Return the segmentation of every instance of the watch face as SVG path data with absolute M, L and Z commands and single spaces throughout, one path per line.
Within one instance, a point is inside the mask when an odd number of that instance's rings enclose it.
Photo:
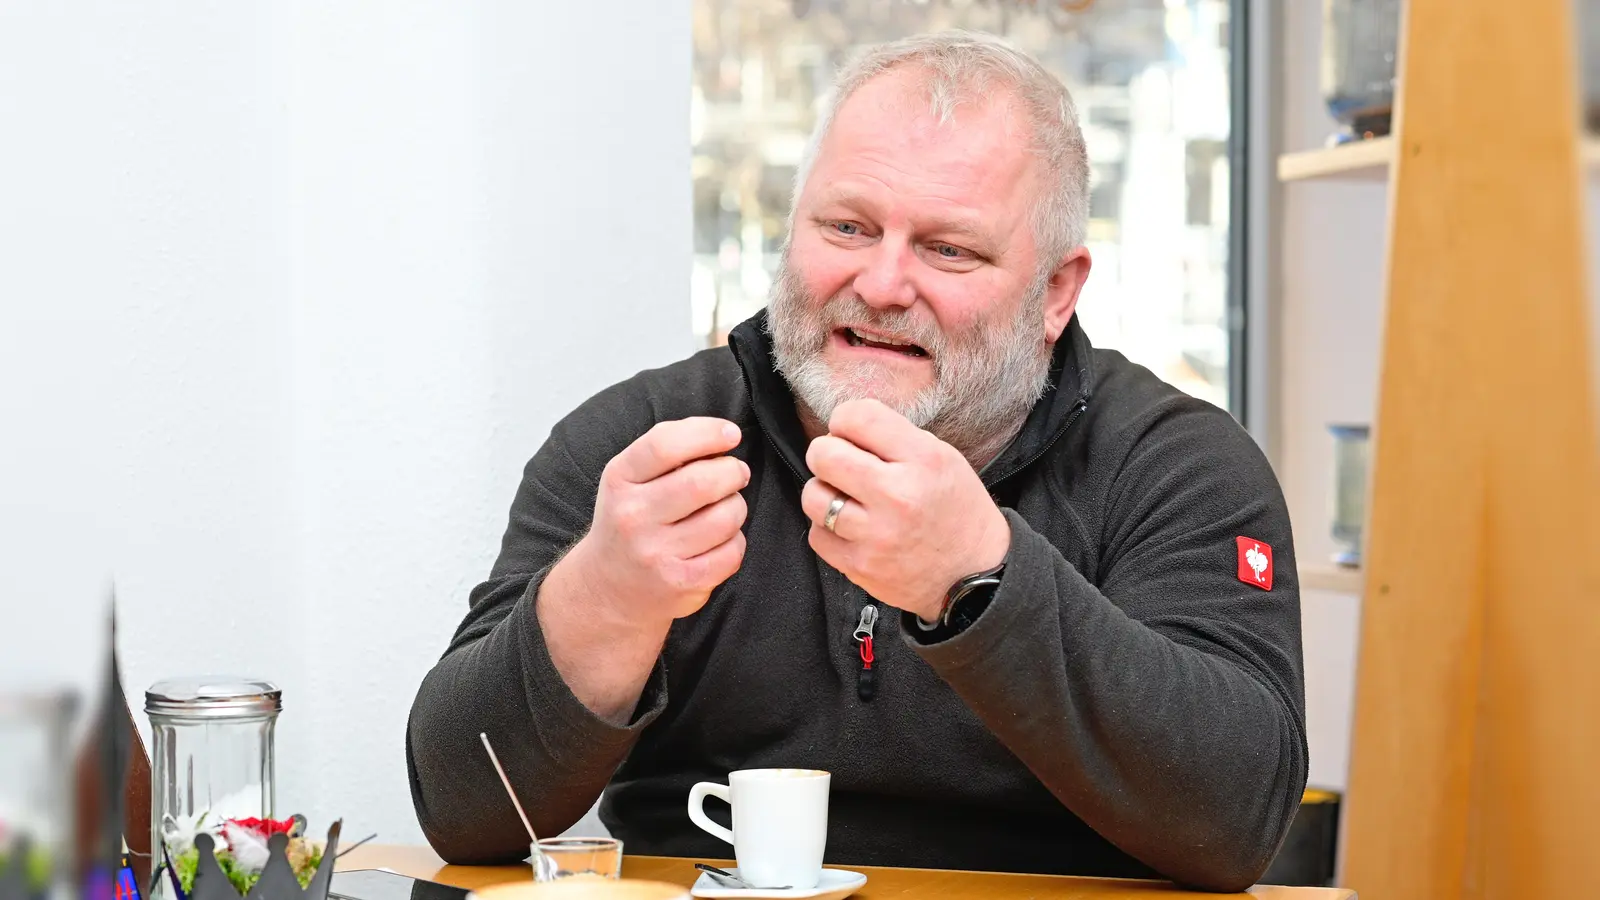
M 963 593 L 952 603 L 948 616 L 948 623 L 955 628 L 957 632 L 963 631 L 977 620 L 990 604 L 998 588 L 1000 580 L 998 576 L 986 577 L 967 587 Z

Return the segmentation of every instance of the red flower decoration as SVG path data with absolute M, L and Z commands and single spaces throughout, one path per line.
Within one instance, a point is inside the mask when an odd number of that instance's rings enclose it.
M 227 822 L 254 833 L 265 839 L 277 833 L 289 834 L 295 825 L 295 819 L 276 820 L 251 817 L 239 819 L 228 819 Z

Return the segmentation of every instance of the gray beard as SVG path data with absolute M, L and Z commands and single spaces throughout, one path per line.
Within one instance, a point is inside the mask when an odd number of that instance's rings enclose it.
M 885 402 L 919 428 L 923 428 L 958 449 L 975 468 L 982 468 L 1016 435 L 1028 413 L 1047 389 L 1051 345 L 1045 341 L 1043 311 L 1049 273 L 1042 273 L 1029 287 L 1017 315 L 1008 320 L 983 318 L 960 334 L 947 335 L 932 322 L 908 310 L 875 310 L 853 294 L 841 293 L 822 305 L 806 294 L 785 253 L 770 298 L 767 328 L 773 339 L 776 367 L 787 381 L 803 411 L 824 426 L 839 404 L 855 399 L 875 398 Z M 935 372 L 935 382 L 908 400 L 879 396 L 873 385 L 876 367 L 837 372 L 824 360 L 824 349 L 834 330 L 847 324 L 871 327 L 912 341 L 929 352 Z

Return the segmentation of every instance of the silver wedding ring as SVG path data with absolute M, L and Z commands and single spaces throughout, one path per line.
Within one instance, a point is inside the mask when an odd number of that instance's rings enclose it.
M 835 526 L 839 515 L 845 506 L 847 499 L 843 494 L 835 498 L 830 502 L 822 522 L 822 526 L 831 533 L 835 533 Z

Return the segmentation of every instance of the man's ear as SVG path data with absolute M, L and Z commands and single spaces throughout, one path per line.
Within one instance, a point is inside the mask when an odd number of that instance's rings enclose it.
M 1044 305 L 1044 317 L 1047 342 L 1054 343 L 1064 331 L 1074 312 L 1091 267 L 1091 257 L 1086 247 L 1078 247 L 1066 255 L 1053 272 L 1047 286 Z

